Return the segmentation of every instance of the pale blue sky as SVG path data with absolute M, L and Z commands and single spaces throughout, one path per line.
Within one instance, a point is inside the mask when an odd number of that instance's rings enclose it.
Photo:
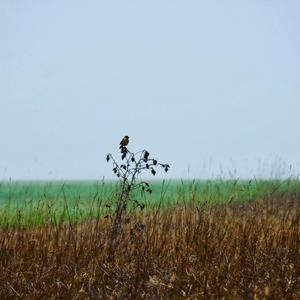
M 0 178 L 25 179 L 94 179 L 113 176 L 104 158 L 107 152 L 114 152 L 124 134 L 130 135 L 132 151 L 147 147 L 158 159 L 169 162 L 172 168 L 165 178 L 208 177 L 229 174 L 228 170 L 240 177 L 276 176 L 283 172 L 300 173 L 300 1 L 292 1 L 140 1 L 18 1 L 2 0 L 0 4 L 0 123 L 1 129 L 0 152 Z

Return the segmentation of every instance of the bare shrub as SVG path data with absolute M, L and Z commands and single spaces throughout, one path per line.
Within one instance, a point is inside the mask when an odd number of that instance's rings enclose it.
M 115 158 L 111 154 L 107 154 L 106 158 L 107 162 L 112 161 L 114 174 L 119 178 L 121 186 L 121 190 L 117 198 L 116 208 L 111 231 L 109 247 L 109 256 L 112 260 L 118 244 L 118 239 L 122 232 L 122 227 L 124 223 L 127 206 L 130 200 L 134 201 L 137 205 L 139 207 L 143 209 L 143 205 L 139 203 L 136 199 L 132 199 L 131 195 L 133 191 L 139 189 L 144 192 L 152 193 L 149 183 L 144 181 L 137 181 L 143 171 L 149 171 L 154 176 L 156 175 L 158 166 L 159 167 L 163 168 L 166 173 L 170 168 L 169 164 L 163 164 L 159 162 L 154 158 L 151 158 L 150 153 L 146 150 L 139 151 L 134 153 L 129 150 L 127 146 L 129 142 L 129 137 L 125 136 L 120 143 L 120 147 L 121 162 L 117 162 Z

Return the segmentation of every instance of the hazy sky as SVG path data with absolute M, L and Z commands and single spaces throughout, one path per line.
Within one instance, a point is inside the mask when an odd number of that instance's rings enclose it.
M 123 135 L 129 135 L 131 150 L 147 148 L 160 160 L 169 162 L 172 168 L 165 178 L 207 177 L 224 175 L 245 177 L 278 176 L 283 172 L 300 173 L 300 1 L 278 1 L 274 0 L 238 1 L 70 1 L 21 1 L 1 0 L 0 5 L 0 122 L 1 129 L 0 150 L 0 179 L 82 179 L 112 177 L 111 168 L 105 163 L 105 153 L 110 152 L 117 153 L 117 147 Z

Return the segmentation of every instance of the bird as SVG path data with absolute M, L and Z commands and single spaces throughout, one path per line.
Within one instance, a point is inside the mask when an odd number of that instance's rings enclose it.
M 125 137 L 121 140 L 120 144 L 120 148 L 126 147 L 129 143 L 129 136 L 125 135 L 127 136 L 123 136 Z

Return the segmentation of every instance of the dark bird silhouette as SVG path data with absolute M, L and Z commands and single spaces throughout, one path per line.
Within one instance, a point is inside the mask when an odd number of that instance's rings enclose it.
M 121 140 L 120 144 L 120 148 L 126 147 L 129 143 L 129 136 L 123 136 L 125 137 Z

